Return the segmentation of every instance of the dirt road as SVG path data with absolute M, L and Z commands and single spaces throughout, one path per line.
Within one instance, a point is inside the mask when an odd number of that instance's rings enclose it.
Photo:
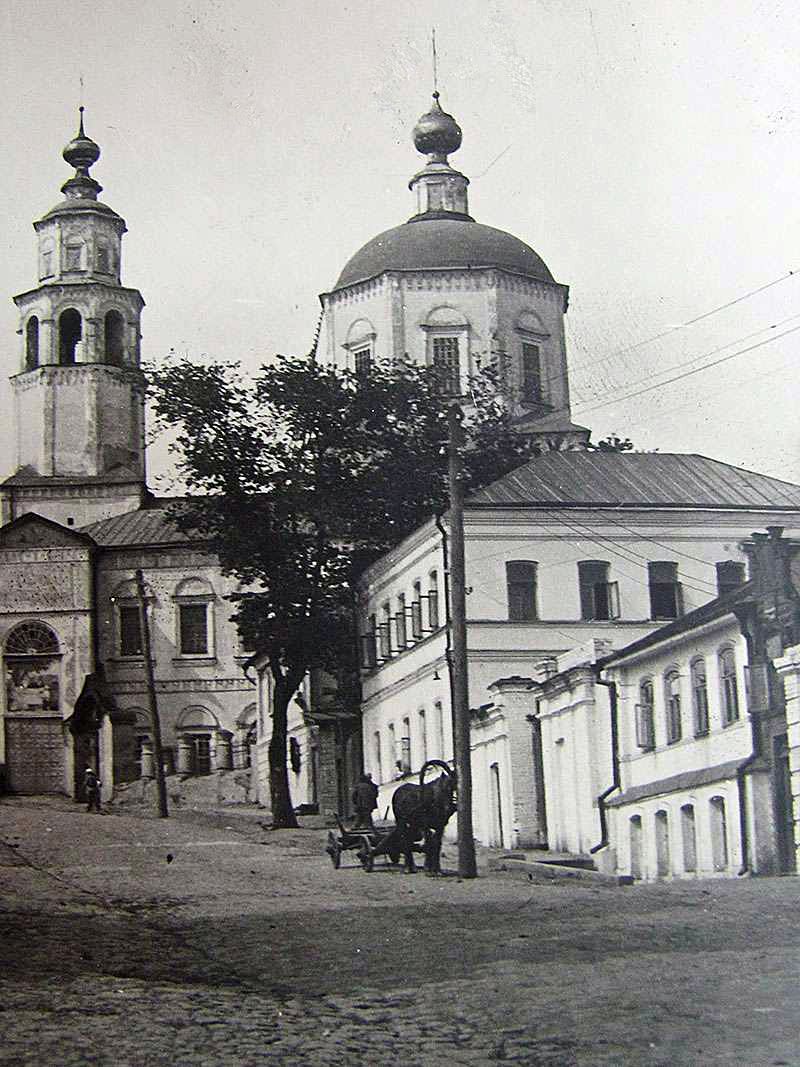
M 798 882 L 796 878 L 698 882 L 616 888 L 566 882 L 534 886 L 496 874 L 473 881 L 405 875 L 392 869 L 334 871 L 322 851 L 321 831 L 271 833 L 247 820 L 180 814 L 166 821 L 129 815 L 88 815 L 67 801 L 5 798 L 0 804 L 0 1063 L 41 1067 L 200 1065 L 374 1065 L 495 1064 L 691 1067 L 800 1065 Z

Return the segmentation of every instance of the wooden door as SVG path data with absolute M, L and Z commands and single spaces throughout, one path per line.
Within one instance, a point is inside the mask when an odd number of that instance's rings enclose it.
M 61 719 L 42 717 L 15 717 L 6 719 L 6 768 L 7 788 L 10 793 L 30 794 L 65 793 L 65 746 Z

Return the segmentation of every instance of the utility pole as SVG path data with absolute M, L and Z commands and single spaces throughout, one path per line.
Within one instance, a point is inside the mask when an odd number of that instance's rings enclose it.
M 450 517 L 450 610 L 452 645 L 450 653 L 451 709 L 453 729 L 454 759 L 458 782 L 457 830 L 458 834 L 458 873 L 463 878 L 475 878 L 477 874 L 472 818 L 472 791 L 466 624 L 465 554 L 464 535 L 464 482 L 461 450 L 464 444 L 463 411 L 455 404 L 448 409 L 448 438 Z
M 158 799 L 159 816 L 163 818 L 168 817 L 167 797 L 163 763 L 163 755 L 159 717 L 157 704 L 151 647 L 149 624 L 146 605 L 146 592 L 142 569 L 137 569 L 135 573 L 142 643 L 146 672 L 150 726 L 152 736 Z

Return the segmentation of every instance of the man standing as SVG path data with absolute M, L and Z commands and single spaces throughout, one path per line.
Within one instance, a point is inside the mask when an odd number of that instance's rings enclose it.
M 373 782 L 369 773 L 363 773 L 354 789 L 352 799 L 356 814 L 356 818 L 354 828 L 374 829 L 372 812 L 377 806 L 378 788 Z
M 101 783 L 95 771 L 92 767 L 87 767 L 85 771 L 84 780 L 84 788 L 87 804 L 87 812 L 95 811 L 100 813 L 100 791 Z

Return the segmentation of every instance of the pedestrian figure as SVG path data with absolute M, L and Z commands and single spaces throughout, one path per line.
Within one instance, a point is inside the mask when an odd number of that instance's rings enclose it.
M 360 777 L 353 792 L 352 799 L 356 814 L 354 828 L 374 829 L 372 811 L 377 808 L 378 788 L 373 782 L 369 773 L 363 773 Z
M 84 788 L 87 804 L 87 812 L 95 811 L 100 812 L 100 788 L 102 784 L 93 768 L 87 767 L 85 771 L 84 780 Z

